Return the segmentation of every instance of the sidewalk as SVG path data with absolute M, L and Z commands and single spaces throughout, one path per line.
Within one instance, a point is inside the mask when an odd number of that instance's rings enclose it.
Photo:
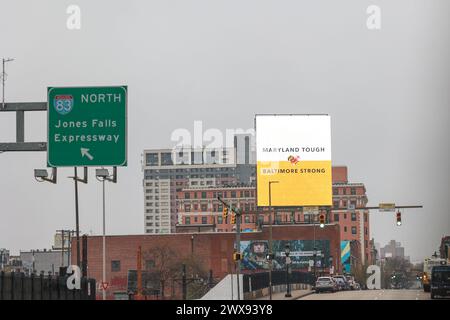
M 304 296 L 314 293 L 314 291 L 309 289 L 305 290 L 295 290 L 291 291 L 291 293 L 292 297 L 285 297 L 286 292 L 273 293 L 272 296 L 272 300 L 295 300 Z M 262 297 L 254 300 L 269 300 L 269 295 Z

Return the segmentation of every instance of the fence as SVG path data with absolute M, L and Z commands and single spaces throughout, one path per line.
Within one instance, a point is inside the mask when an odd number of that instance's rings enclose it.
M 243 279 L 243 289 L 244 293 L 257 290 L 263 289 L 269 287 L 269 272 L 262 272 L 260 273 L 248 274 L 244 274 Z M 294 271 L 289 274 L 289 283 L 294 284 L 306 284 L 313 285 L 315 280 L 314 275 L 307 272 Z M 272 286 L 282 285 L 286 284 L 286 271 L 272 271 Z
M 88 279 L 83 277 L 81 280 L 81 289 L 77 290 L 69 290 L 67 287 L 67 280 L 69 276 L 44 276 L 43 274 L 39 275 L 26 275 L 23 273 L 11 272 L 13 273 L 6 273 L 2 271 L 0 274 L 0 300 L 95 300 L 96 288 L 95 279 Z

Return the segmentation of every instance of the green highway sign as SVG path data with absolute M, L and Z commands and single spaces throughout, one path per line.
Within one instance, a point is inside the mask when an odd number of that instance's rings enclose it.
M 114 87 L 49 87 L 47 93 L 48 129 L 47 152 L 47 163 L 48 167 L 105 166 L 127 166 L 127 86 L 116 86 Z

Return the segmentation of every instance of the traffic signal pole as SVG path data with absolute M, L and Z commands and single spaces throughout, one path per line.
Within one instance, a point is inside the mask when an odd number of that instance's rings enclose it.
M 240 231 L 241 219 L 241 215 L 237 213 L 235 213 L 236 215 L 236 251 L 240 253 Z M 240 300 L 240 271 L 241 265 L 240 260 L 241 259 L 237 260 L 237 272 L 236 270 L 237 278 L 237 299 Z M 236 210 L 239 211 L 239 210 L 240 209 Z M 230 207 L 231 209 L 231 204 Z
M 241 221 L 241 210 L 238 208 L 233 208 L 231 203 L 228 203 L 228 204 L 219 197 L 217 199 L 223 204 L 224 208 L 224 212 L 226 212 L 226 208 L 229 208 L 229 213 L 231 216 L 231 220 L 233 220 L 233 213 L 236 225 L 236 229 L 235 252 L 239 253 L 239 259 L 235 260 L 236 271 L 237 281 L 237 300 L 241 300 L 240 297 L 240 273 L 241 265 L 240 261 L 241 257 L 240 248 L 240 237 L 241 229 L 240 231 Z

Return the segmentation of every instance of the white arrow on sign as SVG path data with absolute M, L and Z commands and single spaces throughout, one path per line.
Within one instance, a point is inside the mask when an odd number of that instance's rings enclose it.
M 84 148 L 79 149 L 81 150 L 81 155 L 82 157 L 86 156 L 89 160 L 93 160 L 94 158 L 89 152 L 90 149 Z

